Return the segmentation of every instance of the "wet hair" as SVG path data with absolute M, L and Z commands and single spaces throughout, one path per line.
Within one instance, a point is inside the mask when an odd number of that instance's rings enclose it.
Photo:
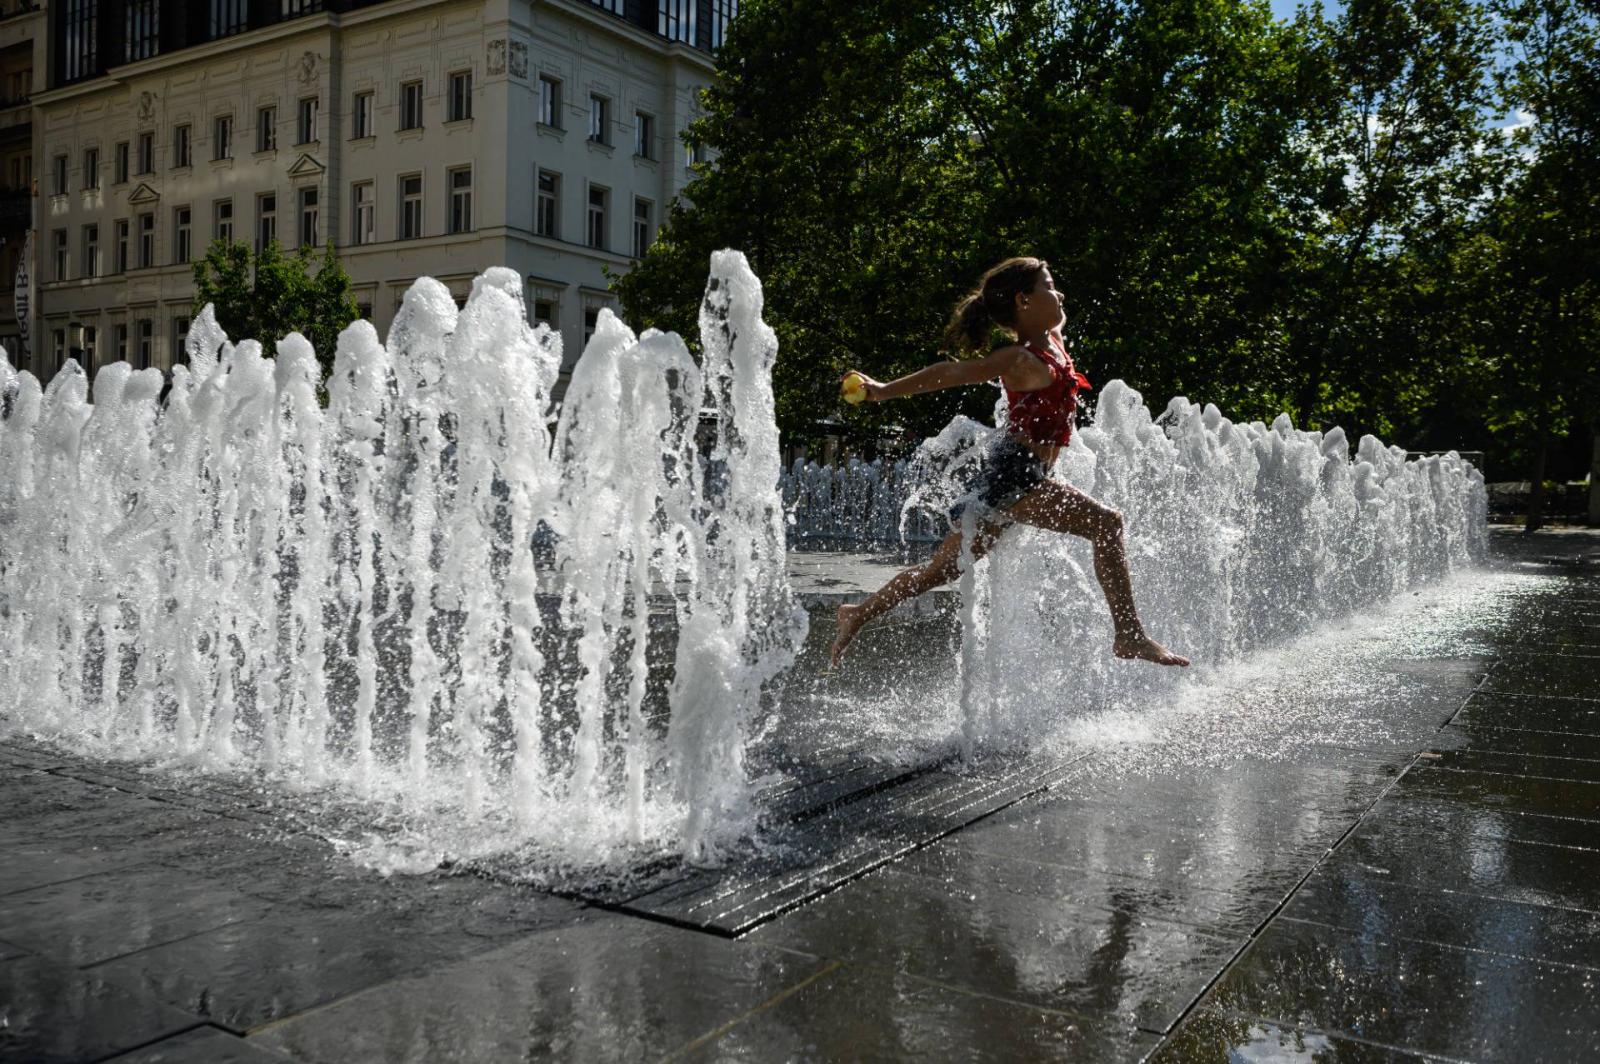
M 1032 257 L 1016 257 L 1005 260 L 987 271 L 976 288 L 957 303 L 945 333 L 945 349 L 953 354 L 968 353 L 984 347 L 994 327 L 1009 328 L 1015 325 L 1015 296 L 1031 292 L 1041 273 L 1049 266 L 1044 260 Z

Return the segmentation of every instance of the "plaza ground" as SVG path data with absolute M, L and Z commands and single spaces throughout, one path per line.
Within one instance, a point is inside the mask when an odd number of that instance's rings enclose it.
M 381 875 L 358 866 L 268 800 L 167 783 L 157 774 L 89 761 L 16 737 L 0 746 L 0 1061 L 281 1062 L 572 1060 L 1351 1060 L 1570 1061 L 1600 1057 L 1600 535 L 1555 531 L 1528 538 L 1496 532 L 1494 567 L 1515 577 L 1490 619 L 1464 623 L 1451 645 L 1426 644 L 1368 663 L 1369 682 L 1341 694 L 1376 724 L 1371 743 L 1316 740 L 1225 766 L 1176 760 L 1166 771 L 1115 772 L 1037 765 L 967 774 L 948 764 L 836 792 L 807 823 L 831 840 L 780 868 L 677 878 L 625 897 L 546 893 L 486 874 Z M 881 572 L 867 559 L 803 563 L 795 581 L 807 593 L 854 592 Z

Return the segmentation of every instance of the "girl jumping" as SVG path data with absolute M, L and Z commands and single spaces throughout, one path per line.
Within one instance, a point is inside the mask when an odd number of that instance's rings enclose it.
M 982 457 L 978 482 L 969 494 L 989 509 L 971 544 L 974 560 L 984 555 L 1010 522 L 1086 537 L 1093 545 L 1094 569 L 1109 606 L 1115 630 L 1113 654 L 1168 665 L 1188 666 L 1189 660 L 1166 649 L 1147 635 L 1135 609 L 1119 512 L 1049 475 L 1058 455 L 1070 440 L 1079 393 L 1089 382 L 1077 373 L 1062 340 L 1063 302 L 1045 261 L 1023 256 L 1006 260 L 986 273 L 977 289 L 958 304 L 946 334 L 951 349 L 971 351 L 985 344 L 994 325 L 1014 334 L 1016 341 L 974 361 L 938 363 L 885 384 L 859 374 L 868 400 L 880 401 L 1001 378 L 1009 404 L 1007 424 Z M 840 605 L 831 657 L 835 667 L 862 626 L 904 601 L 952 581 L 958 576 L 962 536 L 958 530 L 945 538 L 927 563 L 903 571 L 859 605 Z

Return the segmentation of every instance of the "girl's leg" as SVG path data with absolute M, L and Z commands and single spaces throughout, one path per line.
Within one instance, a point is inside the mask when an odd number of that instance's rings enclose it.
M 948 583 L 959 575 L 962 536 L 960 532 L 953 532 L 943 540 L 927 563 L 909 568 L 898 574 L 862 603 L 855 605 L 840 605 L 837 616 L 837 635 L 832 645 L 831 656 L 833 666 L 838 666 L 846 649 L 862 626 L 903 602 Z M 1003 526 L 988 522 L 981 522 L 972 545 L 973 559 L 981 558 L 1003 530 Z
M 1119 657 L 1140 659 L 1166 665 L 1189 665 L 1189 660 L 1166 649 L 1146 634 L 1136 611 L 1125 549 L 1121 512 L 1102 504 L 1078 489 L 1049 479 L 1012 506 L 1008 513 L 1013 519 L 1048 530 L 1076 535 L 1089 539 L 1093 547 L 1094 568 L 1111 612 L 1116 634 L 1112 651 Z

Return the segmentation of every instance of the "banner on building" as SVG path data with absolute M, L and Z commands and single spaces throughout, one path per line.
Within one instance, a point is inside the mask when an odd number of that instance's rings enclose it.
M 19 260 L 15 278 L 14 299 L 16 314 L 19 326 L 20 346 L 18 353 L 19 360 L 27 358 L 30 348 L 30 316 L 32 296 L 31 287 L 32 274 L 30 267 L 32 253 L 33 233 L 31 228 L 27 234 Z

